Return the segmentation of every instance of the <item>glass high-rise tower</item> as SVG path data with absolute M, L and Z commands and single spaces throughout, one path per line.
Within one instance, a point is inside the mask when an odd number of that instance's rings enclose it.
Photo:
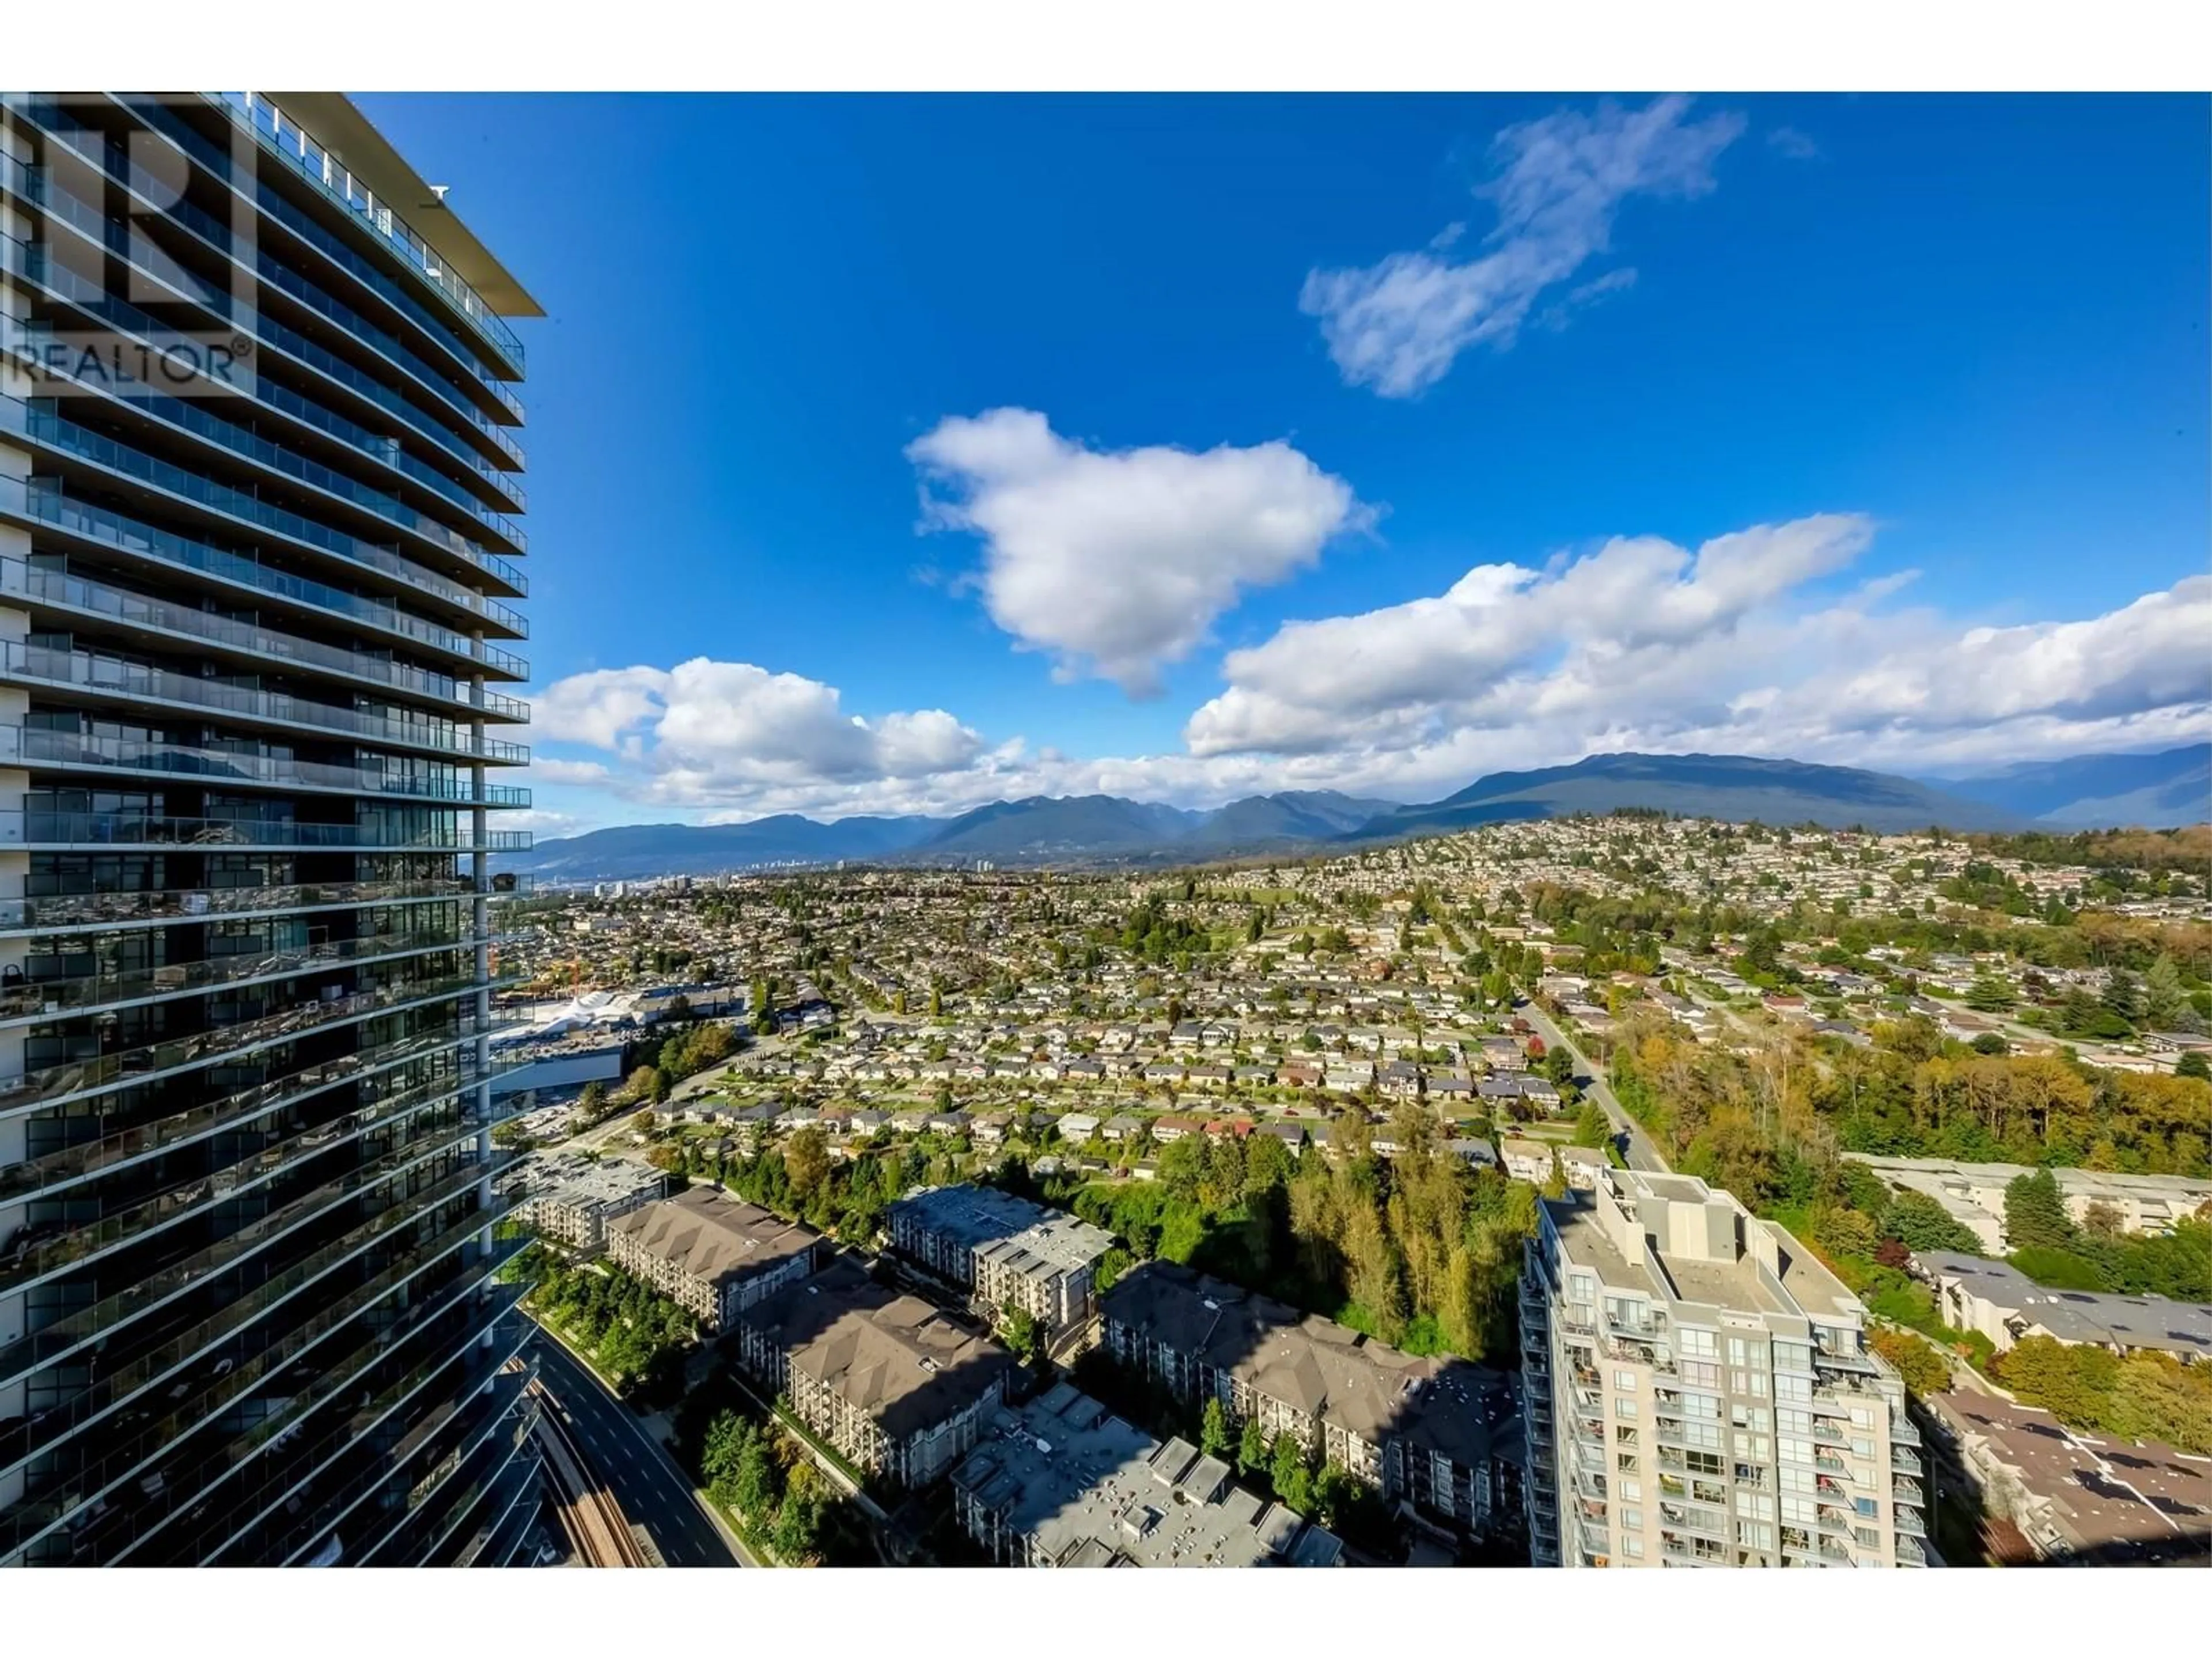
M 527 793 L 492 781 L 528 755 L 498 735 L 528 710 L 497 689 L 527 672 L 506 643 L 522 638 L 521 347 L 504 318 L 538 314 L 529 296 L 351 104 L 336 94 L 58 95 L 0 94 L 0 1565 L 446 1564 L 508 1559 L 534 1514 L 530 1395 L 513 1289 L 500 1285 L 490 1046 L 497 955 L 489 854 L 527 842 L 490 826 Z

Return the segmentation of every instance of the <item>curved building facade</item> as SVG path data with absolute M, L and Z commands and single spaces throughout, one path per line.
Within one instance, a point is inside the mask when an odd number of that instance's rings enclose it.
M 498 945 L 488 855 L 527 843 L 496 823 L 527 792 L 501 781 L 528 753 L 506 737 L 529 711 L 500 688 L 522 680 L 521 348 L 506 319 L 536 306 L 351 105 L 335 94 L 46 95 L 0 95 L 0 1565 L 454 1564 L 509 1559 L 536 1509 L 520 1319 L 495 1271 L 517 1244 L 497 1237 L 491 1049 Z

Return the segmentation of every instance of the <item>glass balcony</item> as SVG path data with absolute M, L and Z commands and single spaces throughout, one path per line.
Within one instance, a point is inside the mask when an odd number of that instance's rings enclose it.
M 414 1218 L 425 1224 L 426 1238 L 392 1253 L 361 1285 L 314 1305 L 301 1322 L 258 1345 L 228 1369 L 203 1364 L 183 1388 L 172 1388 L 151 1403 L 120 1409 L 133 1394 L 172 1375 L 178 1343 L 158 1344 L 137 1363 L 106 1379 L 98 1399 L 56 1408 L 0 1437 L 0 1472 L 17 1466 L 26 1457 L 61 1445 L 84 1427 L 102 1425 L 94 1456 L 113 1459 L 117 1471 L 126 1471 L 226 1411 L 400 1287 L 420 1279 L 483 1234 L 487 1218 L 460 1188 L 441 1201 L 452 1213 L 441 1218 L 434 1207 Z M 453 1282 L 473 1287 L 528 1243 L 526 1236 L 495 1243 L 478 1271 L 465 1265 Z M 374 1356 L 361 1353 L 331 1368 L 323 1377 L 331 1390 L 339 1389 Z M 367 1236 L 368 1243 L 385 1238 L 401 1217 L 389 1211 Z M 256 1445 L 282 1432 L 280 1422 L 247 1431 L 243 1437 Z M 302 1390 L 301 1415 L 322 1398 L 312 1387 Z M 370 1346 L 380 1352 L 390 1346 L 380 1334 Z M 334 1258 L 336 1267 L 360 1252 Z M 404 1336 L 408 1322 L 403 1316 L 398 1330 Z
M 255 137 L 265 151 L 283 160 L 301 177 L 319 186 L 326 197 L 345 207 L 442 297 L 452 311 L 497 350 L 507 365 L 520 376 L 525 367 L 524 348 L 513 331 L 436 253 L 431 246 L 305 134 L 286 121 L 274 106 L 250 92 L 208 95 Z
M 358 1472 L 336 1486 L 316 1491 L 307 1506 L 307 1516 L 271 1535 L 252 1536 L 216 1551 L 211 1565 L 238 1565 L 273 1561 L 287 1565 L 302 1565 L 330 1542 L 332 1508 L 341 1526 L 373 1495 L 405 1484 L 434 1486 L 453 1466 L 442 1468 L 434 1481 L 425 1477 L 425 1468 L 440 1462 L 428 1452 L 443 1446 L 456 1462 L 486 1436 L 510 1423 L 534 1370 L 508 1372 L 503 1368 L 521 1344 L 522 1333 L 510 1325 L 507 1334 L 489 1351 L 472 1347 L 465 1354 L 460 1374 L 447 1389 L 438 1406 L 415 1423 L 385 1456 L 360 1455 Z M 370 1547 L 381 1536 L 382 1529 L 363 1522 Z
M 282 289 L 357 337 L 375 356 L 398 362 L 461 409 L 474 422 L 495 430 L 497 423 L 480 411 L 462 388 L 478 392 L 514 426 L 523 422 L 522 406 L 503 380 L 410 297 L 395 287 L 379 292 L 449 360 L 449 372 L 434 370 L 404 344 L 260 249 L 256 235 L 256 274 L 271 286 Z M 161 100 L 110 94 L 106 98 L 198 161 L 243 206 L 276 222 L 321 255 L 343 245 L 262 179 L 248 195 L 233 176 L 229 155 Z M 136 189 L 138 175 L 116 176 L 80 143 L 86 128 L 54 101 L 21 94 L 0 94 L 0 103 L 42 132 L 49 153 L 67 152 L 118 187 Z M 147 210 L 173 221 L 191 216 L 214 224 L 213 244 L 227 256 L 231 237 L 222 222 L 163 191 L 164 201 L 147 204 Z
M 0 933 L 70 932 L 146 923 L 231 921 L 442 900 L 466 901 L 480 891 L 471 878 L 343 882 L 230 888 L 94 892 L 0 900 Z
M 0 558 L 0 595 L 136 628 L 222 645 L 255 658 L 367 681 L 454 706 L 443 713 L 447 720 L 528 720 L 528 704 L 488 690 L 479 708 L 467 683 L 374 653 L 312 641 L 211 612 L 148 598 L 125 589 L 54 570 L 32 568 L 21 559 Z
M 240 587 L 324 611 L 469 660 L 471 669 L 515 679 L 529 677 L 526 660 L 372 599 L 273 569 L 256 560 L 154 528 L 131 518 L 71 499 L 52 480 L 0 477 L 0 513 L 67 532 L 103 547 L 188 569 Z M 527 706 L 508 698 L 507 702 L 527 718 Z
M 95 1090 L 136 1086 L 275 1043 L 294 1041 L 310 1031 L 341 1024 L 375 1012 L 517 982 L 514 975 L 489 981 L 478 981 L 472 968 L 446 976 L 403 980 L 349 995 L 306 1001 L 263 1018 L 84 1060 L 33 1068 L 0 1081 L 0 1111 L 15 1111 Z
M 0 988 L 0 1026 L 25 1021 L 66 1019 L 121 1005 L 164 1000 L 221 988 L 243 988 L 369 963 L 403 961 L 431 951 L 473 949 L 477 945 L 511 941 L 513 935 L 476 934 L 463 924 L 183 961 L 149 969 L 38 977 Z
M 527 580 L 519 567 L 491 553 L 442 522 L 420 513 L 399 498 L 218 416 L 207 401 L 171 398 L 134 382 L 125 382 L 120 392 L 88 381 L 78 383 L 83 394 L 156 421 L 173 431 L 186 433 L 239 459 L 390 524 L 439 552 L 465 561 L 500 584 L 512 596 L 527 596 Z M 483 508 L 479 514 L 517 552 L 526 550 L 526 539 L 518 525 Z M 305 521 L 335 536 L 345 533 L 319 521 Z
M 475 485 L 514 511 L 522 509 L 524 494 L 513 476 L 486 461 L 463 438 L 360 372 L 337 373 L 339 361 L 287 326 L 208 289 L 199 278 L 179 272 L 164 252 L 160 270 L 134 256 L 145 246 L 125 222 L 111 219 L 53 182 L 51 173 L 0 158 L 0 187 L 35 205 L 52 225 L 67 226 L 130 271 L 136 287 L 151 295 L 158 284 L 163 302 L 195 306 L 213 319 L 215 330 L 248 336 L 405 417 L 410 428 L 435 443 L 439 453 L 465 467 Z M 486 504 L 470 485 L 406 453 L 398 443 L 263 375 L 254 375 L 242 394 L 316 428 L 430 489 L 514 545 L 514 526 L 497 507 Z M 98 318 L 105 328 L 146 344 L 156 358 L 173 344 L 187 346 L 170 361 L 195 363 L 199 353 L 189 340 L 36 243 L 0 237 L 0 263 L 60 301 Z M 173 203 L 167 209 L 145 209 L 196 228 L 213 222 L 188 203 Z M 221 256 L 222 227 L 200 232 Z M 366 393 L 368 386 L 376 386 L 383 396 Z M 37 335 L 37 326 L 18 331 Z
M 67 1225 L 67 1231 L 0 1267 L 0 1293 L 25 1289 L 92 1262 L 118 1249 L 144 1241 L 190 1216 L 204 1212 L 380 1127 L 453 1104 L 471 1086 L 455 1069 L 270 1146 L 242 1163 L 209 1173 L 93 1221 Z M 457 1134 L 453 1123 L 431 1123 L 410 1131 L 423 1144 L 440 1135 L 449 1145 Z
M 522 451 L 504 426 L 486 415 L 469 398 L 394 340 L 389 351 L 364 337 L 363 343 L 379 360 L 393 363 L 432 394 L 427 408 L 341 359 L 264 312 L 230 318 L 227 296 L 216 296 L 209 305 L 231 325 L 245 327 L 265 342 L 396 416 L 485 477 L 498 469 L 483 453 L 485 448 L 515 470 L 525 465 Z M 169 201 L 166 190 L 159 205 L 134 191 L 147 210 L 191 229 L 227 259 L 231 238 L 220 220 L 187 202 Z M 259 205 L 288 230 L 307 241 L 324 233 L 290 204 L 264 190 Z M 49 158 L 58 154 L 72 156 L 90 173 L 105 173 L 104 161 L 73 143 L 67 133 L 50 127 L 46 132 Z M 163 112 L 155 123 L 170 139 L 187 138 L 196 155 L 213 153 L 198 134 Z M 325 319 L 351 333 L 343 319 L 325 313 Z M 131 182 L 105 174 L 118 188 L 128 189 Z M 9 94 L 0 94 L 0 105 L 15 105 Z M 518 511 L 521 504 L 519 487 L 512 486 Z M 295 293 L 292 297 L 312 307 L 313 301 Z
M 111 737 L 0 724 L 0 764 L 12 763 L 38 769 L 84 769 L 213 778 L 230 782 L 306 791 L 410 799 L 498 809 L 528 806 L 531 791 L 520 787 L 485 785 L 479 790 L 470 777 L 392 772 L 131 738 Z
M 369 543 L 149 454 L 20 399 L 0 396 L 0 430 L 223 514 L 253 528 L 283 536 L 309 550 L 329 554 L 400 582 L 412 593 L 430 595 L 479 617 L 514 637 L 526 637 L 528 629 L 520 613 L 409 560 L 396 550 Z
M 447 720 L 409 720 L 277 692 L 238 687 L 216 680 L 176 673 L 108 654 L 82 650 L 67 651 L 0 641 L 0 678 L 22 684 L 81 691 L 141 703 L 167 703 L 293 730 L 324 732 L 494 765 L 528 764 L 527 746 L 483 737 Z
M 367 1080 L 405 1064 L 473 1043 L 477 1037 L 519 1028 L 527 1022 L 498 1017 L 480 1023 L 471 1012 L 462 1012 L 448 1030 L 423 1033 L 373 1045 L 154 1120 L 0 1168 L 0 1201 L 27 1194 L 55 1195 L 77 1184 L 228 1127 L 238 1127 L 344 1083 Z M 486 1069 L 465 1055 L 458 1070 L 465 1089 L 523 1063 L 496 1056 Z
M 479 1502 L 525 1447 L 538 1413 L 526 1385 L 512 1396 L 494 1392 L 489 1412 L 442 1456 L 426 1457 L 402 1500 L 394 1504 L 388 1492 L 380 1511 L 363 1509 L 356 1516 L 364 1531 L 353 1547 L 354 1559 L 368 1566 L 412 1566 L 444 1542 L 476 1509 Z M 510 1361 L 517 1374 L 534 1378 L 536 1368 L 516 1354 Z M 511 1337 L 520 1326 L 520 1321 L 509 1321 L 502 1333 Z
M 383 853 L 423 852 L 522 852 L 532 848 L 534 831 L 489 831 L 480 839 L 470 825 L 449 823 L 420 830 L 374 830 L 357 825 L 167 817 L 128 812 L 71 813 L 0 809 L 0 845 L 72 851 L 94 847 L 169 847 L 208 849 L 315 849 Z
M 0 1382 L 9 1382 L 91 1348 L 97 1358 L 93 1381 L 74 1399 L 69 1415 L 90 1418 L 109 1404 L 121 1404 L 170 1369 L 200 1356 L 393 1228 L 403 1226 L 447 1198 L 471 1191 L 514 1161 L 504 1154 L 484 1160 L 472 1151 L 433 1147 L 388 1169 L 357 1168 L 283 1212 L 256 1220 L 204 1251 L 0 1348 Z M 110 1347 L 107 1339 L 167 1305 L 191 1289 L 241 1263 L 307 1223 L 343 1212 L 347 1205 L 383 1199 L 381 1188 L 441 1159 L 452 1172 L 401 1200 L 391 1200 L 362 1223 L 178 1333 L 152 1327 L 150 1341 Z M 453 1147 L 476 1131 L 457 1129 Z
M 417 1565 L 436 1565 L 443 1561 L 461 1569 L 480 1565 L 493 1567 L 508 1565 L 521 1543 L 539 1486 L 539 1472 L 536 1457 L 525 1455 L 514 1457 L 498 1475 L 479 1510 L 477 1522 L 464 1537 L 438 1544 Z M 534 1412 L 525 1419 L 525 1433 L 535 1419 Z
M 374 1427 L 438 1379 L 459 1375 L 489 1379 L 501 1363 L 478 1346 L 477 1339 L 509 1318 L 501 1299 L 482 1308 L 464 1307 L 461 1323 L 473 1329 L 459 1344 L 437 1343 L 428 1353 L 410 1354 L 403 1370 L 384 1380 L 382 1388 L 356 1395 L 354 1409 L 284 1446 L 285 1456 L 245 1465 L 259 1478 L 246 1483 L 228 1483 L 187 1513 L 188 1530 L 173 1530 L 161 1546 L 139 1553 L 167 1517 L 130 1528 L 136 1535 L 121 1540 L 96 1540 L 112 1565 L 184 1565 L 204 1564 L 219 1548 L 281 1506 L 288 1518 L 307 1510 L 296 1495 L 342 1462 L 352 1466 L 348 1454 L 362 1449 Z
M 514 1254 L 520 1241 L 501 1245 L 485 1261 L 447 1275 L 342 1358 L 331 1356 L 325 1367 L 306 1367 L 283 1386 L 299 1389 L 242 1432 L 228 1433 L 210 1426 L 239 1410 L 234 1402 L 266 1386 L 299 1358 L 403 1285 L 416 1280 L 477 1235 L 475 1224 L 453 1230 L 426 1249 L 404 1253 L 388 1268 L 279 1343 L 254 1355 L 216 1385 L 176 1409 L 125 1413 L 127 1425 L 104 1434 L 82 1462 L 50 1474 L 45 1484 L 103 1510 L 119 1500 L 120 1510 L 103 1516 L 55 1515 L 52 1500 L 40 1504 L 42 1525 L 69 1519 L 76 1565 L 111 1564 L 130 1555 L 187 1507 L 202 1518 L 222 1486 L 260 1453 L 285 1445 L 311 1412 L 349 1390 L 357 1379 L 398 1357 L 410 1360 L 418 1336 L 451 1336 L 458 1318 L 480 1328 L 486 1321 L 471 1316 L 471 1304 L 480 1303 L 489 1317 L 513 1305 L 522 1287 L 489 1287 L 484 1278 Z M 9 1514 L 0 1528 L 39 1517 Z M 0 1551 L 18 1544 L 0 1529 Z

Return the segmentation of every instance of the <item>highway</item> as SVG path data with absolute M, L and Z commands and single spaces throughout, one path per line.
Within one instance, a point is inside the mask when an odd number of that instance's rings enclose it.
M 1670 1167 L 1650 1137 L 1621 1106 L 1603 1074 L 1539 1006 L 1532 1001 L 1518 1004 L 1514 1011 L 1530 1023 L 1548 1049 L 1563 1046 L 1575 1060 L 1577 1074 L 1585 1079 L 1584 1094 L 1599 1103 L 1618 1131 L 1625 1135 L 1623 1157 L 1631 1169 L 1653 1173 L 1669 1173 Z
M 688 1480 L 641 1421 L 555 1339 L 535 1331 L 526 1351 L 539 1364 L 539 1381 L 592 1474 L 604 1483 L 628 1520 L 641 1526 L 670 1567 L 754 1565 L 704 1512 Z

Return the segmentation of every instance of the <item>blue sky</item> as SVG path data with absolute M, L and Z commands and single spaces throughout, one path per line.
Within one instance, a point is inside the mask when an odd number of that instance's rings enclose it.
M 2089 750 L 2157 747 L 2212 733 L 2212 599 L 2207 500 L 2208 101 L 2196 98 L 563 97 L 365 95 L 362 106 L 544 303 L 527 338 L 534 743 L 541 834 L 614 822 L 961 808 L 1003 795 L 1100 789 L 1195 804 L 1283 786 L 1433 797 L 1487 771 L 1615 748 L 1721 749 L 1939 772 Z

